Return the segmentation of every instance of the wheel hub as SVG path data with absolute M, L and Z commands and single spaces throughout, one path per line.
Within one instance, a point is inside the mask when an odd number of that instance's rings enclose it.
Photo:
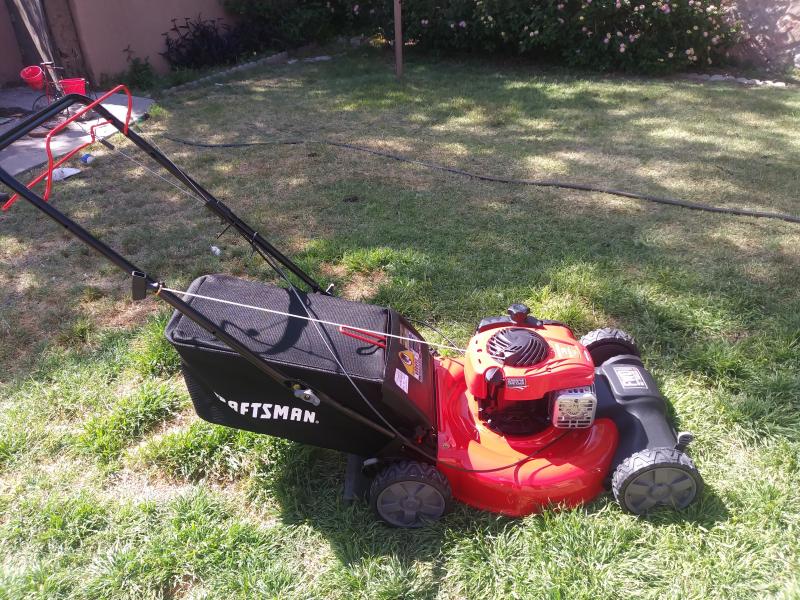
M 403 508 L 410 510 L 416 510 L 420 508 L 421 504 L 419 500 L 413 497 L 409 497 L 411 498 L 407 498 L 400 503 Z
M 423 525 L 427 521 L 433 521 L 439 518 L 445 509 L 445 502 L 442 496 L 434 487 L 418 481 L 403 481 L 394 483 L 382 491 L 377 501 L 377 508 L 383 518 L 393 525 L 404 527 L 415 527 Z
M 671 486 L 664 484 L 656 484 L 650 488 L 650 493 L 652 497 L 661 500 L 668 496 L 671 492 Z
M 625 501 L 638 512 L 643 512 L 658 505 L 665 505 L 677 508 L 683 508 L 689 504 L 697 493 L 696 483 L 692 476 L 683 469 L 672 467 L 659 467 L 644 472 L 629 483 L 625 491 Z

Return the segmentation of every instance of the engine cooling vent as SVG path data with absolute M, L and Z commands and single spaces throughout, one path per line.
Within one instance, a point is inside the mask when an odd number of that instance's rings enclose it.
M 548 346 L 545 340 L 538 334 L 526 328 L 507 328 L 499 331 L 491 337 L 487 343 L 487 350 L 490 356 L 506 365 L 523 367 L 532 366 L 544 360 L 548 353 Z
M 551 410 L 552 416 L 552 423 L 556 428 L 565 429 L 588 428 L 593 424 L 596 412 L 597 402 L 594 385 L 577 388 L 562 390 L 555 392 Z

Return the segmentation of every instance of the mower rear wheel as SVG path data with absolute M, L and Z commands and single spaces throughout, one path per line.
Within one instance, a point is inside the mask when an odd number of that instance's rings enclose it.
M 701 492 L 703 485 L 702 479 L 692 460 L 682 451 L 671 448 L 644 449 L 635 453 L 623 461 L 615 470 L 612 480 L 612 488 L 614 496 L 624 510 L 634 514 L 643 514 L 660 506 L 669 506 L 678 510 L 688 507 Z
M 370 487 L 370 503 L 373 509 L 380 518 L 390 525 L 403 528 L 418 528 L 435 521 L 442 517 L 449 508 L 452 496 L 448 481 L 435 467 L 429 464 L 412 461 L 401 461 L 390 464 L 377 474 Z
M 628 354 L 641 356 L 633 336 L 619 329 L 613 328 L 603 328 L 589 332 L 580 339 L 580 342 L 589 352 L 595 365 L 599 367 L 606 361 L 616 356 Z

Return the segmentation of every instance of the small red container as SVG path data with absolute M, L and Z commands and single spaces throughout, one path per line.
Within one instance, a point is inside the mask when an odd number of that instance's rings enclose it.
M 38 90 L 42 89 L 44 82 L 44 74 L 40 66 L 28 66 L 22 69 L 20 73 L 20 76 L 31 89 Z
M 70 78 L 66 79 L 62 79 L 60 83 L 65 94 L 72 94 L 72 93 L 84 95 L 86 94 L 86 80 L 82 78 Z

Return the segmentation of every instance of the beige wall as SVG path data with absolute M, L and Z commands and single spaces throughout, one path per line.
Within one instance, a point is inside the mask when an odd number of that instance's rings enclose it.
M 11 24 L 10 17 L 5 2 L 0 0 L 0 85 L 10 83 L 20 83 L 19 72 L 23 66 L 16 38 Z
M 93 80 L 98 81 L 103 75 L 112 76 L 126 70 L 127 66 L 124 50 L 129 44 L 137 57 L 143 58 L 148 57 L 155 71 L 166 72 L 169 66 L 159 54 L 165 50 L 163 33 L 171 27 L 171 19 L 176 18 L 181 22 L 185 16 L 193 18 L 200 14 L 205 18 L 225 17 L 221 0 L 70 0 L 73 19 L 80 39 L 85 63 Z

